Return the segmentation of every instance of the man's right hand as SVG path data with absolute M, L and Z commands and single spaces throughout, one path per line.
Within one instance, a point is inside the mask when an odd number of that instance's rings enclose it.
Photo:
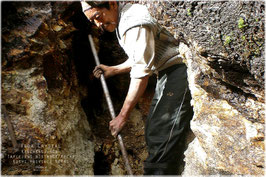
M 99 79 L 102 73 L 103 75 L 104 73 L 104 77 L 107 78 L 108 78 L 114 75 L 114 68 L 113 70 L 112 66 L 109 66 L 101 64 L 100 65 L 95 67 L 93 71 L 94 76 Z

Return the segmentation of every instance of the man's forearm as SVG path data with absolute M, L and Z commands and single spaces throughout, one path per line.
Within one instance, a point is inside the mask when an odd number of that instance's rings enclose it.
M 121 116 L 127 119 L 129 117 L 130 113 L 135 106 L 139 99 L 141 97 L 145 90 L 146 89 L 149 77 L 150 76 L 145 76 L 145 77 L 138 79 L 131 79 L 129 90 L 127 95 L 120 113 L 120 117 Z
M 147 86 L 149 76 L 145 76 L 145 77 L 138 79 L 131 79 L 129 90 L 125 100 L 122 108 L 118 116 L 109 123 L 109 129 L 110 129 L 113 136 L 117 136 L 118 134 L 122 129 L 127 121 L 132 110 L 135 106 L 139 99 L 141 97 Z
M 131 64 L 129 59 L 127 60 L 123 63 L 115 66 L 111 66 L 113 70 L 114 74 L 114 75 L 126 73 L 129 73 L 131 69 Z

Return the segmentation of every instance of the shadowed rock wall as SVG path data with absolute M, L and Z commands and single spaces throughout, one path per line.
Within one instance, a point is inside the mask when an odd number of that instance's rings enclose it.
M 69 3 L 57 2 L 2 2 L 2 83 L 1 87 L 2 93 L 2 104 L 6 106 L 7 114 L 13 125 L 19 150 L 17 152 L 13 150 L 6 123 L 2 118 L 1 130 L 2 132 L 2 151 L 1 162 L 3 175 L 28 175 L 32 174 L 53 175 L 72 175 L 76 174 L 85 175 L 93 175 L 94 151 L 91 129 L 80 103 L 81 96 L 78 84 L 77 73 L 73 59 L 72 44 L 75 28 L 69 19 L 70 15 Z
M 220 2 L 205 2 L 196 1 L 194 2 L 172 1 L 154 2 L 143 2 L 149 6 L 150 11 L 159 21 L 163 25 L 171 31 L 176 37 L 185 39 L 187 46 L 183 42 L 180 47 L 181 54 L 185 57 L 188 68 L 189 84 L 193 99 L 192 100 L 195 114 L 191 124 L 192 130 L 196 137 L 192 143 L 190 143 L 185 155 L 185 169 L 182 175 L 193 175 L 232 174 L 243 174 L 260 175 L 264 173 L 264 118 L 265 114 L 264 93 L 264 70 L 265 56 L 264 49 L 265 45 L 264 40 L 265 4 L 263 1 L 243 2 L 239 1 L 233 2 L 226 1 Z

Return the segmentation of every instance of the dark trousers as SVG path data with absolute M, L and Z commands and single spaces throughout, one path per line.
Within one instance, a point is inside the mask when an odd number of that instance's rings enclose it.
M 153 98 L 149 114 L 146 122 L 145 133 L 146 142 L 148 147 L 148 156 L 144 164 L 144 175 L 177 175 L 177 163 L 180 157 L 179 149 L 178 146 L 184 136 L 185 130 L 189 127 L 189 123 L 193 115 L 193 109 L 190 103 L 191 97 L 187 80 L 187 69 L 185 64 L 178 65 L 175 65 L 160 72 L 158 78 L 154 98 Z

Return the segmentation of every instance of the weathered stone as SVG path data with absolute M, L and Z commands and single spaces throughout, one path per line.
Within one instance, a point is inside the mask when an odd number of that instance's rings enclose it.
M 2 175 L 30 175 L 34 174 L 51 175 L 93 175 L 94 151 L 94 144 L 91 139 L 91 130 L 85 114 L 80 104 L 80 96 L 77 90 L 77 74 L 73 62 L 71 53 L 66 53 L 66 50 L 71 50 L 72 46 L 71 39 L 71 33 L 74 29 L 73 24 L 69 21 L 57 20 L 53 13 L 62 8 L 62 3 L 53 4 L 50 2 L 3 2 L 4 11 L 3 26 L 2 75 L 2 103 L 6 106 L 8 116 L 11 120 L 19 147 L 18 153 L 13 151 L 6 124 L 2 120 Z M 60 31 L 56 24 L 60 25 L 64 24 L 64 30 Z M 63 11 L 67 11 L 67 6 L 64 6 Z M 9 11 L 14 11 L 14 13 L 5 13 Z M 16 23 L 11 19 L 17 19 Z
M 172 2 L 164 2 L 157 1 L 153 3 L 145 2 L 149 5 L 151 13 L 165 26 L 170 27 L 174 26 L 176 28 L 168 28 L 178 39 L 180 31 L 189 45 L 181 44 L 180 51 L 183 56 L 188 67 L 189 85 L 192 95 L 192 103 L 194 107 L 194 116 L 191 124 L 191 128 L 196 137 L 192 143 L 190 143 L 185 155 L 185 159 L 186 163 L 183 175 L 211 175 L 220 174 L 225 175 L 232 174 L 255 175 L 264 175 L 264 118 L 265 114 L 264 97 L 264 46 L 264 22 L 265 18 L 264 13 L 264 2 L 259 1 L 253 2 Z M 169 13 L 169 9 L 178 10 L 177 16 L 173 18 Z M 170 18 L 170 22 L 163 20 L 163 18 Z M 159 5 L 163 10 L 157 10 Z

